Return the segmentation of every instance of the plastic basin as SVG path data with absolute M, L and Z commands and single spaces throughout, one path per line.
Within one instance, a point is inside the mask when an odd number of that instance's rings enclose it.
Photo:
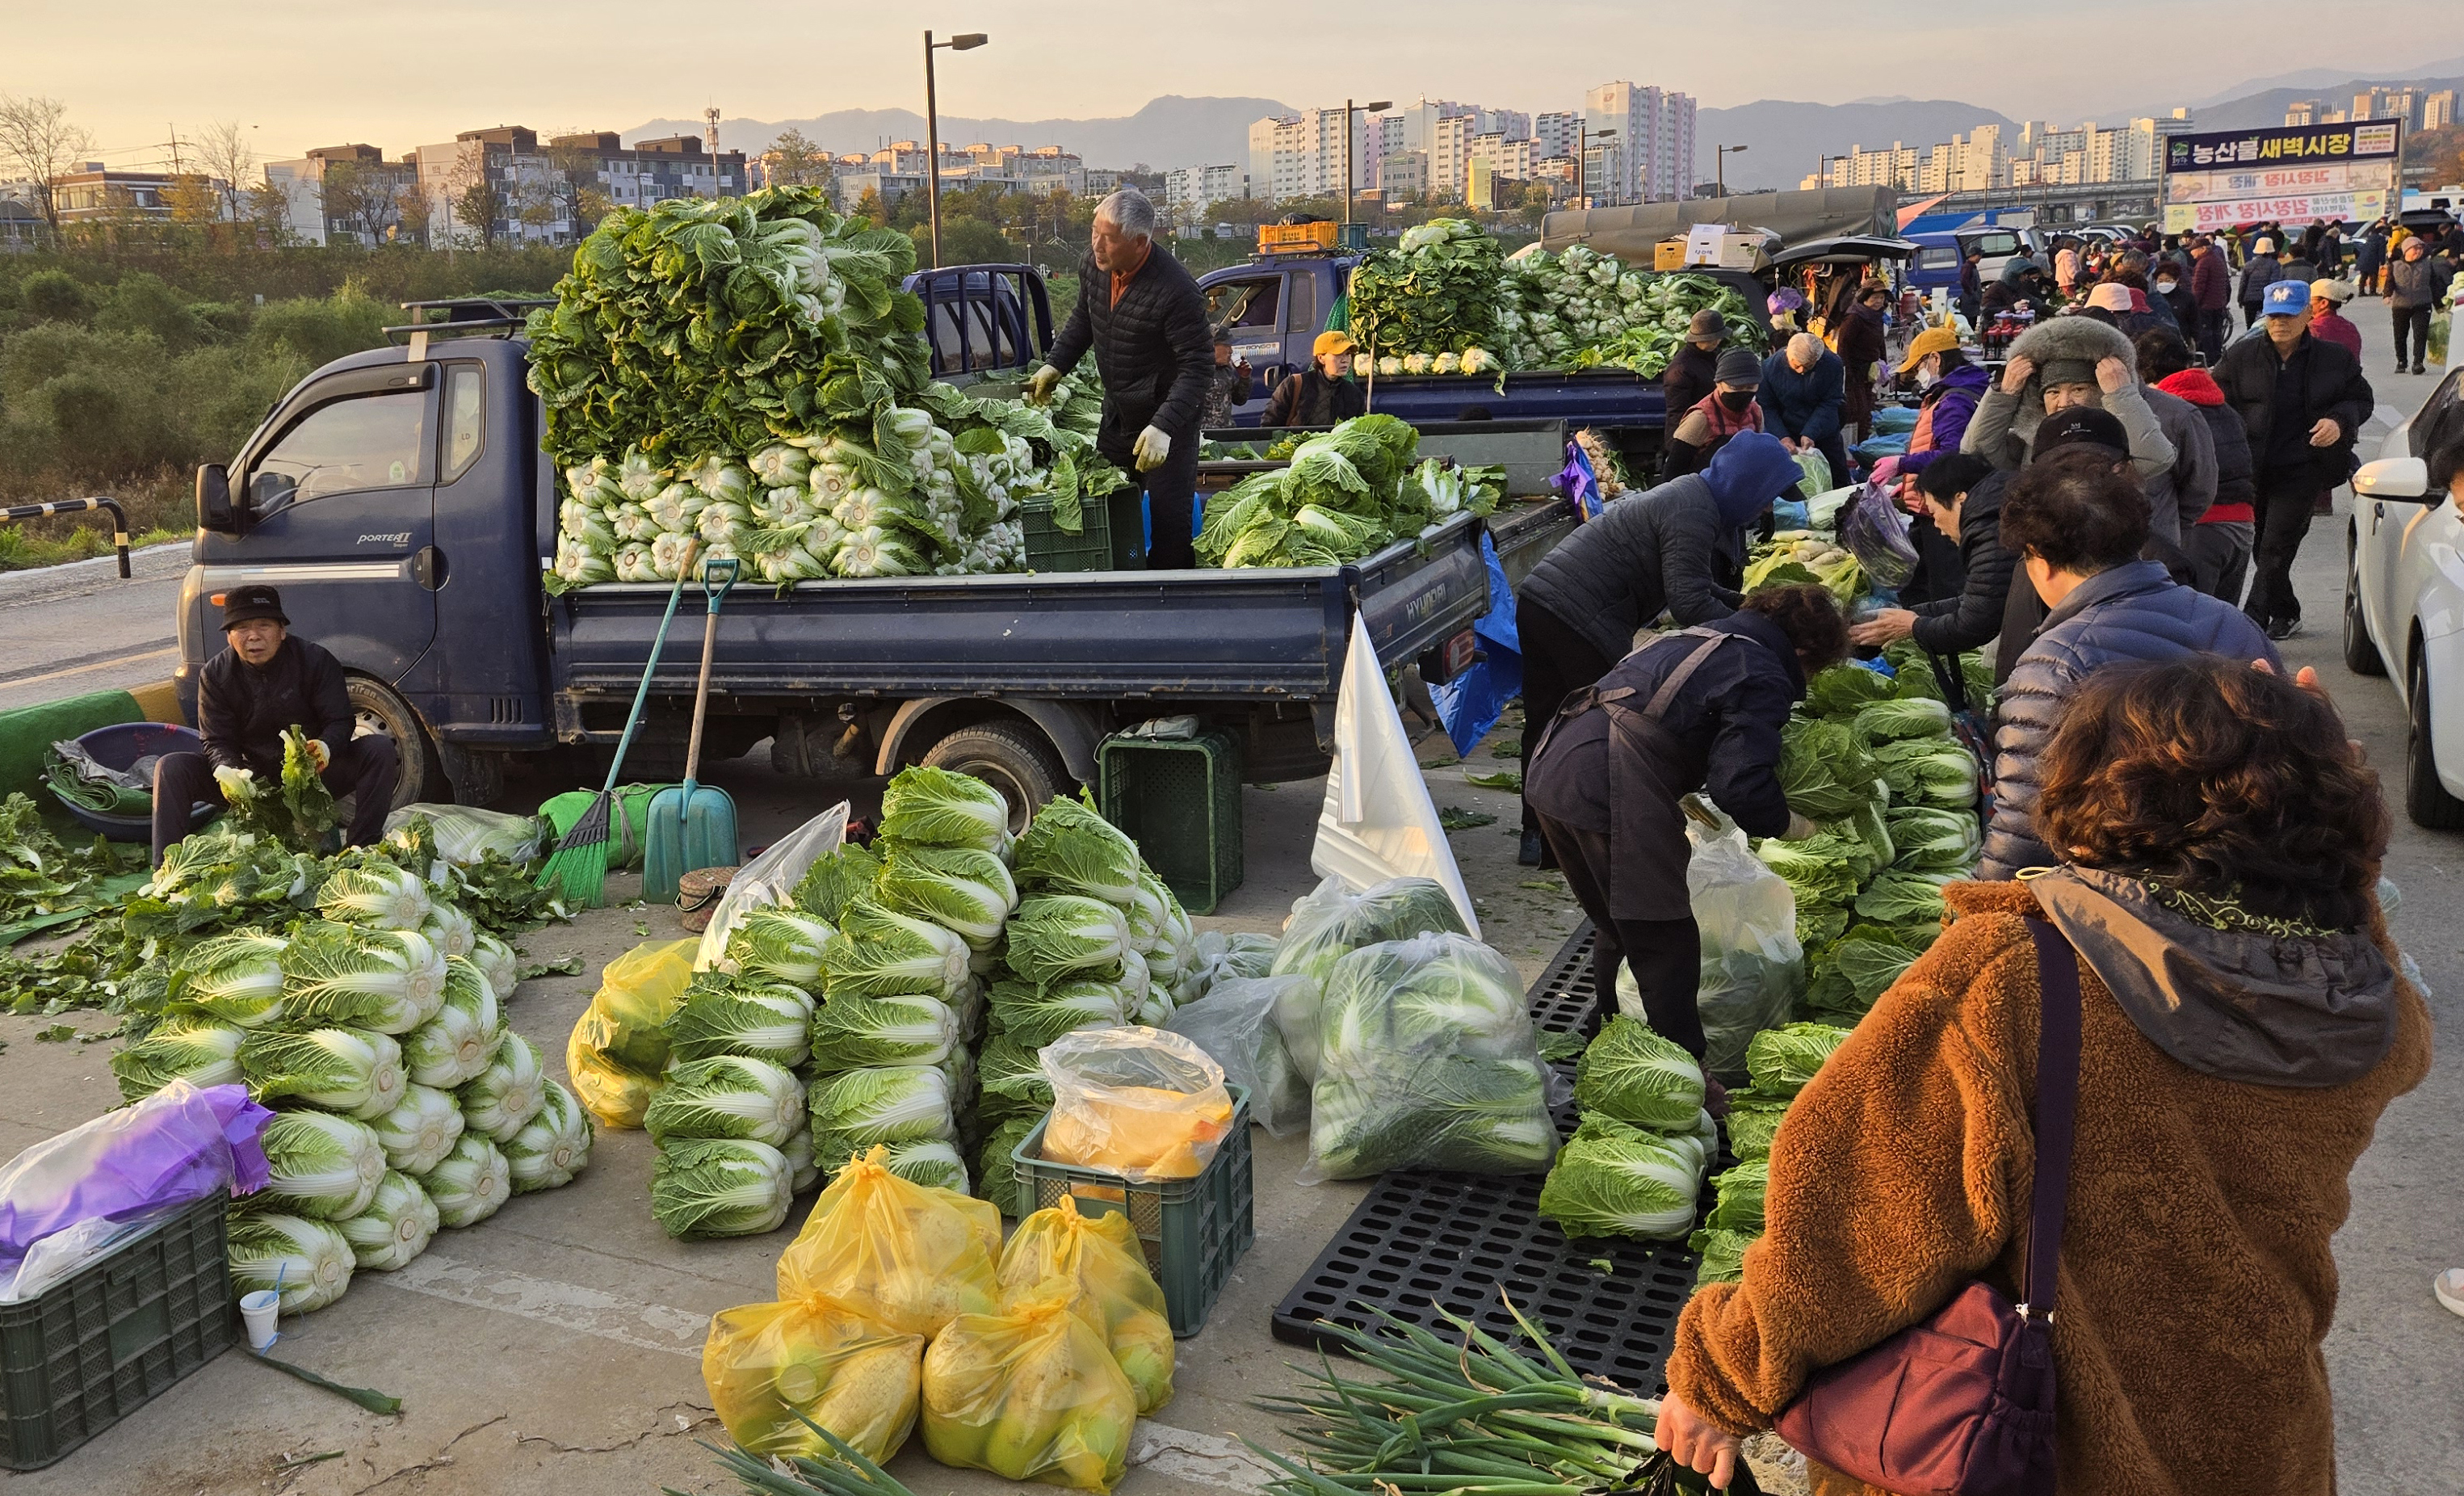
M 114 769 L 129 769 L 143 759 L 182 752 L 203 752 L 202 736 L 185 725 L 149 722 L 113 724 L 82 735 L 77 741 L 99 763 Z M 106 814 L 63 802 L 63 807 L 83 826 L 116 842 L 146 843 L 151 839 L 150 816 Z M 201 801 L 194 808 L 199 823 L 219 812 L 220 806 Z

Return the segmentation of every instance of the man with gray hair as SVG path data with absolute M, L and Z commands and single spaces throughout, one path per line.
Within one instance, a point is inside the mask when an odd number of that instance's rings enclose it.
M 1154 242 L 1155 210 L 1146 196 L 1126 188 L 1108 197 L 1096 208 L 1089 254 L 1081 262 L 1077 303 L 1052 348 L 1049 362 L 1028 380 L 1025 398 L 1038 406 L 1046 402 L 1059 380 L 1091 350 L 1106 388 L 1097 450 L 1110 461 L 1144 476 L 1151 532 L 1147 564 L 1158 570 L 1194 567 L 1193 517 L 1200 417 L 1215 367 L 1204 301 L 1191 275 L 1174 256 Z

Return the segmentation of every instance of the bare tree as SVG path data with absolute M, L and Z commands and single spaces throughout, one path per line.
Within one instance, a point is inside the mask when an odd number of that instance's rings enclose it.
M 39 210 L 56 236 L 60 222 L 52 181 L 95 148 L 92 133 L 68 121 L 65 103 L 49 97 L 0 95 L 0 161 L 31 180 Z
M 207 176 L 216 180 L 225 218 L 236 221 L 257 167 L 257 157 L 245 128 L 236 121 L 216 121 L 204 128 L 197 140 L 197 155 Z
M 453 222 L 462 228 L 477 230 L 483 249 L 494 247 L 496 231 L 495 226 L 504 207 L 503 194 L 489 173 L 484 144 L 474 142 L 462 147 L 450 187 L 448 203 Z
M 296 238 L 290 226 L 288 194 L 282 187 L 271 181 L 260 181 L 251 186 L 243 196 L 244 221 L 253 226 L 259 238 L 268 247 L 281 247 L 295 242 Z
M 425 247 L 429 246 L 429 232 L 433 214 L 433 205 L 423 184 L 414 179 L 397 191 L 394 198 L 394 209 L 401 234 Z
M 321 187 L 322 209 L 328 224 L 347 229 L 363 247 L 382 243 L 385 230 L 400 220 L 392 175 L 381 166 L 372 167 L 355 161 L 328 161 L 323 169 Z

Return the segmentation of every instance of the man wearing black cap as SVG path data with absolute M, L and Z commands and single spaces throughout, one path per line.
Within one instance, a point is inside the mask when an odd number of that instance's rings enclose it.
M 354 737 L 355 720 L 341 666 L 332 654 L 314 643 L 289 636 L 278 592 L 269 584 L 234 586 L 224 596 L 223 626 L 228 648 L 207 663 L 200 674 L 197 717 L 206 752 L 165 755 L 157 764 L 154 786 L 153 858 L 159 865 L 166 848 L 190 833 L 194 803 L 221 803 L 216 769 L 247 769 L 261 782 L 278 781 L 283 762 L 282 733 L 295 725 L 306 732 L 323 781 L 338 799 L 356 793 L 358 799 L 348 831 L 349 846 L 367 846 L 379 841 L 401 775 L 397 745 L 384 734 Z
M 1718 377 L 1716 363 L 1727 338 L 1725 319 L 1718 310 L 1706 308 L 1693 314 L 1683 339 L 1663 373 L 1664 419 L 1672 430 L 1687 411 L 1711 393 Z

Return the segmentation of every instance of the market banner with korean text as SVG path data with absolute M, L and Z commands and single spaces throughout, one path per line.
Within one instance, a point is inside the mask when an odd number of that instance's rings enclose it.
M 2319 219 L 2366 221 L 2385 214 L 2397 179 L 2403 121 L 2387 120 L 2300 127 L 2263 128 L 2173 136 L 2165 141 L 2165 231 L 2216 230 L 2265 220 L 2292 222 Z

